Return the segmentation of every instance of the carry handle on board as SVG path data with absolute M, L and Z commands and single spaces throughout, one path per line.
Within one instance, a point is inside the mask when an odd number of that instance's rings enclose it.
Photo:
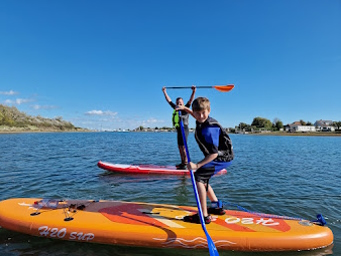
M 215 245 L 213 241 L 207 231 L 202 211 L 196 184 L 195 181 L 194 175 L 192 170 L 190 170 L 190 173 L 192 184 L 194 191 L 196 201 L 198 210 L 198 215 L 199 215 L 202 228 L 206 236 L 209 250 L 210 256 L 219 256 L 219 254 Z M 187 144 L 184 128 L 182 121 L 180 117 L 180 125 L 182 136 L 186 151 L 188 164 L 190 161 L 190 157 Z M 179 110 L 179 116 L 181 116 L 181 112 Z

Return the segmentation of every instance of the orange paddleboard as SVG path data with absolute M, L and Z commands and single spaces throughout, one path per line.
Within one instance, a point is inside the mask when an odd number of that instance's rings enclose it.
M 200 224 L 187 223 L 181 219 L 185 216 L 197 212 L 195 207 L 116 201 L 66 200 L 62 201 L 30 198 L 15 198 L 6 200 L 0 202 L 0 224 L 3 228 L 36 236 L 74 241 L 137 246 L 174 248 L 187 248 L 194 249 L 207 247 L 206 237 Z M 205 226 L 218 250 L 263 251 L 271 251 L 310 250 L 325 247 L 333 243 L 333 233 L 328 227 L 317 225 L 305 220 L 285 219 L 280 216 L 269 215 L 230 210 L 226 210 L 226 214 L 221 216 L 213 216 L 213 221 Z

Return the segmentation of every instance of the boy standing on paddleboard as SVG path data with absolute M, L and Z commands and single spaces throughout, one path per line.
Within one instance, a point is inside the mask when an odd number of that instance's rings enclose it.
M 175 109 L 177 107 L 185 106 L 189 108 L 194 98 L 196 90 L 196 86 L 192 86 L 192 93 L 188 102 L 184 106 L 184 100 L 180 97 L 179 96 L 176 100 L 176 104 L 173 103 L 171 99 L 168 95 L 166 91 L 166 87 L 163 87 L 162 90 L 164 94 L 166 100 L 174 110 L 173 117 L 173 126 L 174 124 L 177 132 L 177 141 L 180 155 L 181 159 L 181 163 L 177 165 L 176 164 L 177 169 L 186 169 L 187 161 L 186 151 L 183 140 L 180 127 L 178 123 L 174 119 L 179 118 L 178 113 Z M 189 115 L 186 111 L 182 111 L 181 116 L 182 121 L 183 121 L 186 138 L 187 139 L 189 132 L 189 124 L 188 119 L 189 121 Z
M 199 97 L 192 103 L 192 110 L 185 106 L 180 106 L 175 110 L 182 110 L 191 114 L 196 120 L 195 138 L 199 146 L 205 157 L 197 163 L 189 162 L 186 166 L 193 171 L 197 187 L 205 223 L 208 224 L 211 222 L 211 217 L 208 213 L 220 215 L 225 214 L 221 200 L 218 200 L 212 188 L 209 184 L 209 180 L 213 175 L 221 170 L 230 166 L 234 156 L 232 143 L 230 138 L 222 126 L 214 119 L 209 116 L 210 112 L 210 101 L 204 97 Z M 185 222 L 200 223 L 200 219 L 198 213 L 193 215 L 183 217 Z M 207 209 L 207 195 L 211 201 L 211 207 Z

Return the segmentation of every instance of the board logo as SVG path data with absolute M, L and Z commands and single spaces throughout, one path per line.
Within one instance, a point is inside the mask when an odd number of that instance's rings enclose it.
M 235 224 L 239 223 L 247 225 L 254 225 L 252 224 L 267 226 L 276 226 L 280 225 L 280 223 L 275 221 L 274 220 L 270 218 L 269 219 L 259 218 L 261 219 L 247 218 L 229 217 L 225 219 L 225 222 L 228 224 Z
M 96 236 L 92 233 L 85 233 L 85 234 L 82 232 L 72 232 L 68 234 L 67 229 L 65 228 L 60 229 L 56 228 L 50 228 L 47 226 L 42 226 L 38 228 L 39 235 L 43 237 L 57 238 L 62 239 L 76 240 L 81 241 L 90 241 L 94 239 L 95 237 Z M 68 236 L 68 237 L 65 236 L 69 235 Z

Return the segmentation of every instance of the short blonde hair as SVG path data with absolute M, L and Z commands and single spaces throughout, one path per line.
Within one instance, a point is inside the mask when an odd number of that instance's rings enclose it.
M 204 97 L 199 97 L 195 99 L 192 104 L 192 110 L 195 111 L 199 111 L 206 110 L 210 111 L 210 102 L 208 98 Z

